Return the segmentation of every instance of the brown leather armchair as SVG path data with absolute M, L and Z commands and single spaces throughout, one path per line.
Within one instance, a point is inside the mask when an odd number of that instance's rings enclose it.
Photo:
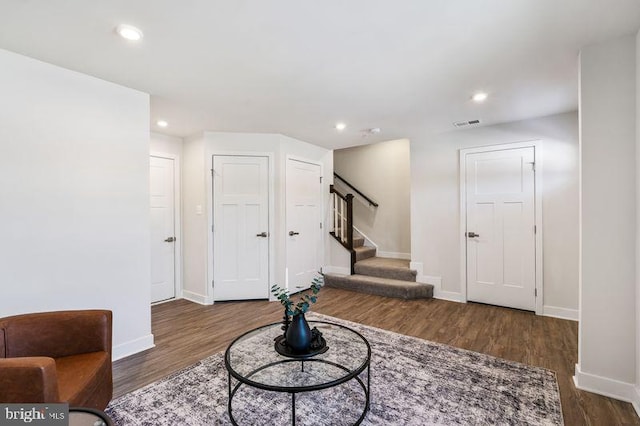
M 88 407 L 103 410 L 111 400 L 113 390 L 111 352 L 112 348 L 112 312 L 104 310 L 85 310 L 39 313 L 20 315 L 0 319 L 0 403 L 45 403 L 68 402 L 70 406 Z

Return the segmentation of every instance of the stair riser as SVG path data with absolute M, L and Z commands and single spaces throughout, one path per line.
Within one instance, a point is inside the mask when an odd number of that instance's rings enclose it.
M 375 257 L 376 253 L 376 249 L 372 247 L 365 247 L 357 250 L 356 251 L 356 262 L 363 260 L 368 258 Z
M 349 276 L 344 277 L 334 276 L 327 274 L 325 277 L 325 285 L 329 287 L 337 288 L 364 293 L 403 299 L 427 299 L 433 297 L 433 286 L 425 284 L 421 285 L 408 285 L 404 287 L 382 285 L 378 283 L 370 282 L 359 280 L 355 281 L 349 278 Z
M 355 269 L 356 274 L 379 277 L 382 278 L 387 278 L 411 282 L 416 282 L 416 271 L 409 269 L 385 268 L 365 266 L 366 265 L 358 265 L 356 262 Z
M 360 237 L 354 237 L 353 240 L 353 247 L 355 248 L 364 246 L 364 242 L 365 242 L 364 238 Z

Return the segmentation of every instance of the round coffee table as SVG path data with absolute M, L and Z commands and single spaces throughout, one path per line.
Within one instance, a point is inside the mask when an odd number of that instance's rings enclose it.
M 232 409 L 232 402 L 241 386 L 246 385 L 266 391 L 290 393 L 291 397 L 291 413 L 292 424 L 296 425 L 296 393 L 318 391 L 337 386 L 352 380 L 357 381 L 363 391 L 364 400 L 362 412 L 354 424 L 361 424 L 369 408 L 370 390 L 370 367 L 371 349 L 367 340 L 359 333 L 345 326 L 329 322 L 309 320 L 309 326 L 320 329 L 329 349 L 324 353 L 303 359 L 286 357 L 277 353 L 274 347 L 275 338 L 282 335 L 282 323 L 275 323 L 254 329 L 236 338 L 228 347 L 225 354 L 225 365 L 228 371 L 228 411 L 232 424 L 237 425 Z M 366 385 L 360 375 L 367 369 Z M 344 401 L 326 401 L 326 402 L 347 404 L 352 402 Z M 236 384 L 232 386 L 232 378 L 236 380 Z

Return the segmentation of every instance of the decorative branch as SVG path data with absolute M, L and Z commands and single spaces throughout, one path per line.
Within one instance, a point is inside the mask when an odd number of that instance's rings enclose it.
M 273 285 L 270 292 L 278 299 L 285 309 L 285 314 L 288 316 L 293 316 L 299 314 L 303 314 L 307 312 L 312 304 L 316 303 L 318 294 L 324 282 L 323 277 L 321 276 L 317 276 L 312 281 L 310 288 L 312 294 L 306 293 L 300 297 L 299 301 L 295 304 L 291 299 L 288 291 L 282 288 L 277 285 Z

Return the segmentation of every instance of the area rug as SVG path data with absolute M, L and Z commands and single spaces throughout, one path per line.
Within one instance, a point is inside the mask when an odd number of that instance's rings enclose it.
M 563 421 L 556 376 L 552 371 L 394 333 L 314 313 L 310 318 L 343 324 L 361 333 L 371 344 L 371 396 L 370 409 L 362 424 L 367 425 L 562 425 Z M 228 381 L 222 353 L 218 353 L 163 379 L 114 400 L 106 410 L 116 425 L 231 425 L 227 411 Z M 364 398 L 362 389 L 353 380 L 337 387 L 321 391 L 298 394 L 296 398 L 296 423 L 306 425 L 352 425 L 362 411 Z M 287 394 L 264 391 L 243 386 L 234 399 L 233 414 L 239 425 L 291 425 L 291 397 Z

